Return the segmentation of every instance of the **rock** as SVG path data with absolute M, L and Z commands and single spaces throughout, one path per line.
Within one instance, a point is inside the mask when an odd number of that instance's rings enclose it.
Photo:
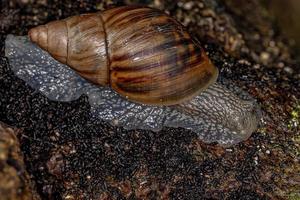
M 24 165 L 23 156 L 20 150 L 20 145 L 16 135 L 20 131 L 9 127 L 1 122 L 0 123 L 0 178 L 1 176 L 0 183 L 0 200 L 36 200 L 40 199 L 36 192 Z

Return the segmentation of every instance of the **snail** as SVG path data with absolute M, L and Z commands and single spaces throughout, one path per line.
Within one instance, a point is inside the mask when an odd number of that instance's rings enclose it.
M 196 132 L 200 138 L 206 142 L 217 142 L 223 145 L 229 145 L 237 143 L 248 138 L 257 128 L 260 118 L 258 105 L 249 95 L 220 77 L 218 79 L 218 70 L 210 60 L 198 41 L 189 34 L 184 26 L 170 16 L 159 10 L 147 7 L 129 6 L 123 6 L 95 13 L 79 15 L 41 25 L 29 30 L 29 39 L 25 36 L 7 36 L 5 50 L 12 69 L 20 78 L 52 100 L 61 101 L 69 101 L 77 99 L 83 94 L 88 95 L 93 116 L 128 129 L 147 129 L 157 131 L 161 130 L 164 126 L 173 127 L 182 127 Z

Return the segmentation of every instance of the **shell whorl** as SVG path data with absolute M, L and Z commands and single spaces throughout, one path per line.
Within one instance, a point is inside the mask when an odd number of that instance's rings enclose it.
M 93 14 L 86 14 L 70 17 L 63 20 L 54 21 L 47 24 L 39 26 L 30 30 L 29 32 L 29 36 L 32 41 L 36 43 L 43 49 L 60 62 L 69 66 L 83 77 L 96 84 L 101 85 L 109 85 L 109 80 L 107 64 L 107 58 L 105 34 L 101 17 L 98 13 Z
M 38 36 L 42 36 L 46 33 L 35 34 L 33 29 L 30 34 L 31 39 L 44 49 L 48 51 L 53 57 L 77 71 L 80 75 L 94 83 L 101 85 L 109 85 L 117 92 L 130 100 L 141 103 L 156 105 L 171 105 L 180 103 L 195 96 L 212 84 L 216 80 L 218 73 L 217 68 L 212 64 L 199 44 L 196 40 L 192 39 L 183 26 L 171 17 L 160 11 L 152 8 L 142 7 L 125 6 L 112 9 L 99 13 L 81 15 L 72 17 L 59 21 L 52 22 L 34 29 L 41 31 L 47 29 L 48 35 L 47 43 L 44 39 L 33 39 Z M 53 39 L 57 35 L 59 36 L 64 35 L 61 39 Z M 54 45 L 58 47 L 66 45 L 60 48 L 53 48 Z M 63 35 L 57 27 L 64 31 Z
M 67 32 L 68 34 L 65 24 L 60 21 L 49 22 L 48 24 L 39 26 L 35 28 L 30 29 L 29 33 L 28 34 L 30 38 L 31 41 L 37 44 L 43 49 L 51 54 L 54 58 L 63 63 L 67 63 L 67 57 L 68 53 L 67 50 L 68 37 Z M 55 31 L 50 31 L 52 30 L 57 30 Z

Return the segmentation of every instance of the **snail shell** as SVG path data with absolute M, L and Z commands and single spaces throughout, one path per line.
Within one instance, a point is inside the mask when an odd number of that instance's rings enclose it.
M 181 24 L 161 11 L 146 7 L 125 6 L 91 14 L 84 14 L 53 22 L 33 28 L 29 32 L 30 39 L 52 55 L 56 59 L 62 63 L 68 65 L 84 78 L 96 84 L 110 87 L 124 97 L 135 102 L 154 105 L 172 105 L 187 101 L 198 94 L 216 81 L 218 70 L 211 62 L 197 41 L 193 39 Z

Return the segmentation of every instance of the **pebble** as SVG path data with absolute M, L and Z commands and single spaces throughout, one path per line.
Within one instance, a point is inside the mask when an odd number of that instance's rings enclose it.
M 267 52 L 261 52 L 260 57 L 263 63 L 268 62 L 270 58 L 270 54 Z
M 192 1 L 185 3 L 183 6 L 184 9 L 189 10 L 194 6 L 194 2 Z
M 287 66 L 288 67 L 284 67 L 284 69 L 283 69 L 286 73 L 291 74 L 293 73 L 293 69 L 292 68 Z

